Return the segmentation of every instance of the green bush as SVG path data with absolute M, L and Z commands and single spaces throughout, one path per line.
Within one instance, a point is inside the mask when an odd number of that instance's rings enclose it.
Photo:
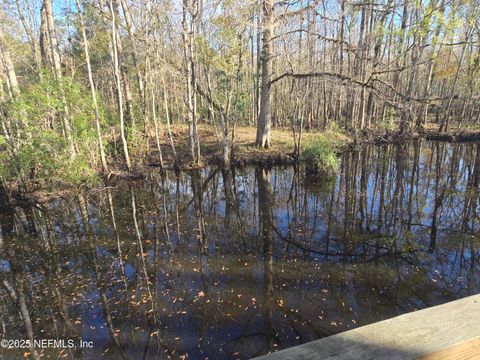
M 86 88 L 66 77 L 62 82 L 64 96 L 62 96 L 62 88 L 52 77 L 45 74 L 40 82 L 23 87 L 19 95 L 5 104 L 5 118 L 0 120 L 5 122 L 10 134 L 9 139 L 5 136 L 0 137 L 0 178 L 6 181 L 15 181 L 24 185 L 30 182 L 37 182 L 43 185 L 52 187 L 59 184 L 68 184 L 77 185 L 96 181 L 94 167 L 97 160 L 96 150 L 97 146 L 95 129 L 91 122 L 95 119 L 91 99 Z M 68 115 L 72 128 L 72 137 L 78 153 L 72 157 L 70 144 L 66 141 L 63 135 L 63 120 L 66 107 L 69 111 Z
M 7 181 L 19 181 L 24 184 L 30 181 L 41 182 L 47 185 L 55 186 L 60 183 L 65 183 L 75 185 L 86 182 L 92 183 L 95 179 L 95 173 L 82 154 L 72 157 L 70 153 L 70 147 L 62 136 L 53 131 L 45 130 L 33 133 L 28 140 L 24 140 L 18 143 L 14 152 L 2 152 L 0 156 L 0 177 Z
M 332 171 L 338 169 L 338 159 L 334 147 L 324 140 L 319 138 L 314 141 L 307 144 L 304 148 L 302 152 L 302 160 L 307 163 L 307 165 L 315 168 L 321 171 Z

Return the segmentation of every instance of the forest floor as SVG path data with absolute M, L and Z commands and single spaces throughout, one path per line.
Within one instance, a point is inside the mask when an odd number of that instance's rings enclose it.
M 252 126 L 236 126 L 234 135 L 233 160 L 234 165 L 264 164 L 269 165 L 292 163 L 296 160 L 294 156 L 295 144 L 292 130 L 275 128 L 271 132 L 272 146 L 267 149 L 259 149 L 255 147 L 256 127 Z M 207 124 L 200 124 L 198 129 L 201 146 L 202 165 L 215 164 L 221 164 L 222 158 L 221 130 L 218 129 L 218 139 L 214 126 Z M 329 130 L 320 132 L 316 131 L 303 131 L 301 141 L 302 147 L 315 142 L 321 141 L 338 150 L 352 142 L 352 138 L 339 131 Z M 188 129 L 187 125 L 176 125 L 174 133 L 175 145 L 181 169 L 193 168 L 191 161 Z M 162 151 L 168 168 L 171 164 L 173 158 L 170 146 L 166 141 L 162 146 Z M 155 155 L 150 157 L 153 163 L 159 165 Z
M 399 143 L 406 140 L 422 138 L 430 140 L 457 141 L 471 141 L 480 140 L 480 128 L 452 128 L 444 133 L 439 133 L 436 125 L 427 125 L 422 132 L 412 132 L 400 135 L 397 131 L 385 129 L 360 131 L 355 134 L 350 134 L 338 129 L 317 130 L 306 130 L 302 131 L 301 146 L 304 148 L 316 142 L 324 142 L 334 149 L 339 153 L 348 149 L 352 149 L 371 144 L 384 144 Z M 295 146 L 293 133 L 292 129 L 284 128 L 273 128 L 271 132 L 271 147 L 267 149 L 259 149 L 255 147 L 256 127 L 252 126 L 236 126 L 233 153 L 233 164 L 238 166 L 251 165 L 275 165 L 290 164 L 297 161 L 294 152 Z M 200 166 L 191 163 L 188 125 L 176 124 L 173 133 L 175 145 L 181 170 L 186 170 L 213 164 L 221 164 L 222 160 L 221 129 L 217 129 L 218 138 L 214 126 L 204 123 L 198 125 L 202 160 Z M 163 141 L 161 145 L 164 161 L 166 168 L 173 168 L 173 158 L 171 148 L 167 141 Z M 158 154 L 155 150 L 149 156 L 147 162 L 150 166 L 159 166 Z M 162 134 L 162 139 L 167 139 L 166 134 Z

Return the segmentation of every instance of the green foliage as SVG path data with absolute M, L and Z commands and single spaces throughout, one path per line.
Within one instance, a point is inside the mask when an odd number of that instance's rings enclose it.
M 333 132 L 336 133 L 341 134 L 343 133 L 343 129 L 341 127 L 338 123 L 338 122 L 334 120 L 330 120 L 328 123 L 328 129 Z
M 377 120 L 376 125 L 377 128 L 381 130 L 392 131 L 394 131 L 397 127 L 397 120 L 399 116 L 399 114 L 397 110 L 393 108 L 387 108 L 385 111 L 385 115 Z
M 321 171 L 329 171 L 336 170 L 339 164 L 335 149 L 334 147 L 322 138 L 319 138 L 314 141 L 307 144 L 304 148 L 302 154 L 302 160 L 307 163 L 314 166 Z
M 80 155 L 72 157 L 70 153 L 70 149 L 67 143 L 62 136 L 55 132 L 50 130 L 44 130 L 38 132 L 32 133 L 30 138 L 20 142 L 17 149 L 9 155 L 4 151 L 0 156 L 0 177 L 8 181 L 13 181 L 17 180 L 25 184 L 29 181 L 43 182 L 51 186 L 63 183 L 78 185 L 82 183 L 93 183 L 95 180 L 95 174 L 93 170 L 89 165 L 84 156 Z
M 30 182 L 39 182 L 54 186 L 60 183 L 78 185 L 85 182 L 90 183 L 96 180 L 94 171 L 97 149 L 95 128 L 92 123 L 95 119 L 91 100 L 85 88 L 70 79 L 64 79 L 61 86 L 49 74 L 44 74 L 41 81 L 24 87 L 19 95 L 6 104 L 6 114 L 11 136 L 8 142 L 4 137 L 0 142 L 9 150 L 0 152 L 0 177 L 7 181 L 18 181 L 23 184 Z M 72 156 L 70 144 L 63 135 L 63 120 L 66 115 L 66 108 L 72 128 L 72 137 L 77 149 L 77 154 Z
M 224 8 L 222 13 L 212 17 L 208 30 L 209 36 L 197 36 L 195 40 L 198 60 L 210 74 L 210 78 L 212 91 L 212 98 L 219 104 L 225 108 L 229 107 L 229 115 L 237 121 L 244 118 L 246 113 L 247 109 L 251 108 L 251 101 L 250 97 L 242 87 L 243 80 L 248 72 L 248 64 L 243 58 L 248 52 L 248 44 L 242 36 L 245 30 L 245 25 L 242 19 L 248 14 L 242 14 L 243 9 L 236 7 L 233 1 L 227 0 L 222 5 Z

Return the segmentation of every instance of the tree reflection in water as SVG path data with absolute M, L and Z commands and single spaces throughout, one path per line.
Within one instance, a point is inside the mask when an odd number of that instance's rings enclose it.
M 298 344 L 407 312 L 467 296 L 480 291 L 479 219 L 480 144 L 414 143 L 373 147 L 343 154 L 338 177 L 305 175 L 304 168 L 254 168 L 223 170 L 212 168 L 177 174 L 169 172 L 163 177 L 153 171 L 145 181 L 118 184 L 63 200 L 58 199 L 44 204 L 3 205 L 1 213 L 1 328 L 3 339 L 81 339 L 94 342 L 94 349 L 1 350 L 0 356 L 23 356 L 24 351 L 34 358 L 63 356 L 93 358 L 101 356 L 130 359 L 180 357 L 187 354 L 189 358 L 246 358 Z

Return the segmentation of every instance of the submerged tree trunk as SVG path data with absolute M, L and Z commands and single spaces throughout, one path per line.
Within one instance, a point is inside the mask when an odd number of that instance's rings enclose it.
M 11 301 L 20 315 L 25 329 L 26 337 L 30 342 L 28 347 L 31 352 L 35 360 L 39 360 L 40 357 L 34 346 L 34 332 L 29 309 L 27 303 L 27 299 L 25 293 L 26 275 L 22 268 L 21 257 L 19 257 L 13 244 L 14 238 L 22 231 L 14 224 L 16 215 L 13 208 L 8 205 L 2 208 L 2 215 L 0 218 L 0 243 L 2 255 L 7 257 L 7 262 L 9 265 L 9 272 L 13 280 L 12 285 L 3 269 L 0 273 L 0 283 L 9 297 Z
M 273 328 L 273 313 L 275 305 L 274 298 L 274 282 L 273 276 L 274 272 L 273 265 L 274 265 L 273 258 L 274 247 L 272 230 L 274 225 L 273 220 L 273 195 L 272 186 L 270 182 L 270 171 L 266 169 L 256 169 L 256 176 L 258 188 L 259 221 L 261 238 L 263 244 L 264 268 L 264 291 L 265 301 L 264 305 L 265 309 L 264 315 L 265 319 L 265 331 L 268 349 L 273 351 L 275 347 L 273 345 L 276 339 L 275 332 Z

